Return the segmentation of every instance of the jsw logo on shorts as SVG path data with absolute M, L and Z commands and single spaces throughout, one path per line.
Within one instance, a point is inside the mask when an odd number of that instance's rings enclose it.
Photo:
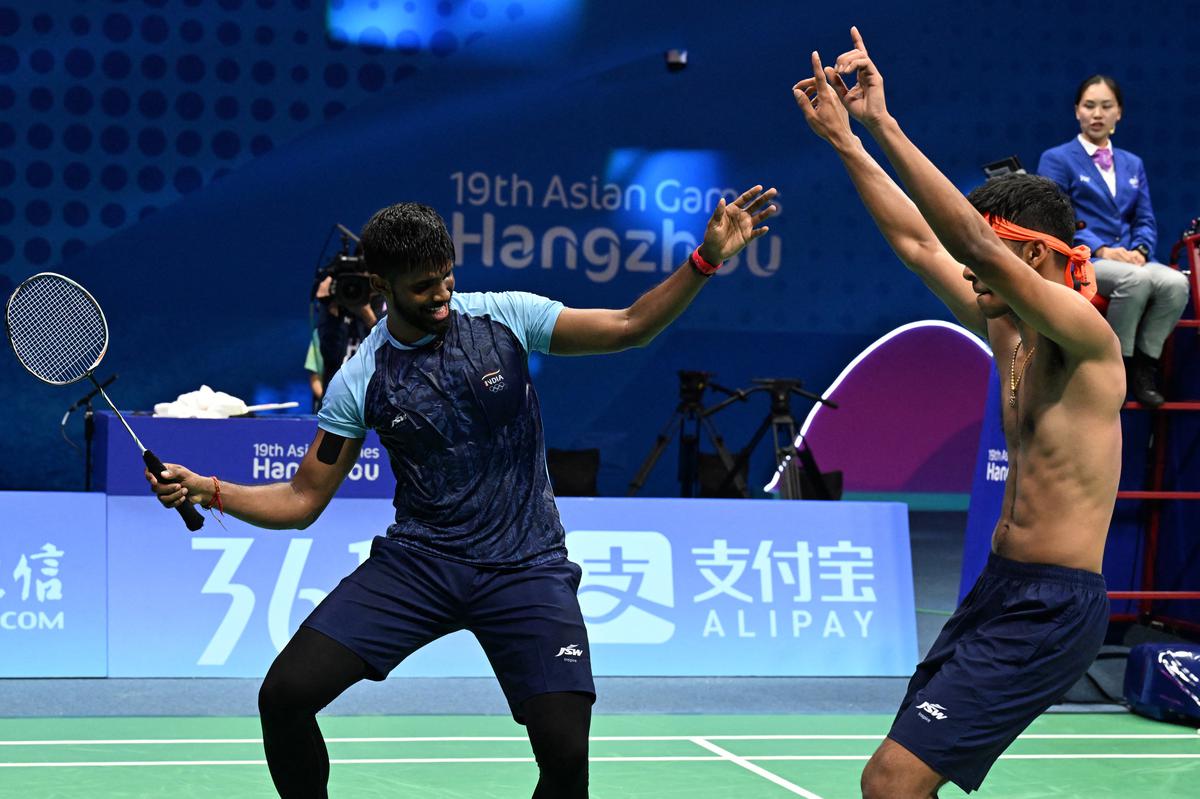
M 582 649 L 581 651 L 576 644 L 570 644 L 561 648 L 555 657 L 561 657 L 565 655 L 578 657 L 583 655 Z
M 945 712 L 945 708 L 939 705 L 928 702 L 923 702 L 917 707 L 917 711 L 926 713 L 934 719 L 939 720 L 944 720 L 949 717 Z

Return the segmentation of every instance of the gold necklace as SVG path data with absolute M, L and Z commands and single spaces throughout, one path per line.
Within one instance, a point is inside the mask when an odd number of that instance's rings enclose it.
M 1019 339 L 1017 344 L 1014 348 L 1010 368 L 1010 390 L 1009 407 L 1015 407 L 1017 403 L 1017 390 L 1026 370 L 1028 364 L 1036 349 L 1036 346 L 1029 349 L 1022 363 L 1019 375 L 1016 370 L 1016 361 L 1018 352 L 1022 342 Z

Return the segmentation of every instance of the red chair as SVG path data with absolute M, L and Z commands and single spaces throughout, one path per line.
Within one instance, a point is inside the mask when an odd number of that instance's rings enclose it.
M 1182 239 L 1173 246 L 1169 261 L 1171 266 L 1177 269 L 1181 269 L 1189 274 L 1189 278 L 1194 318 L 1190 320 L 1182 320 L 1183 326 L 1200 327 L 1200 296 L 1200 233 Z M 1185 255 L 1184 265 L 1180 266 L 1180 256 L 1181 252 Z M 1190 322 L 1194 324 L 1185 324 Z
M 1166 474 L 1166 452 L 1169 433 L 1171 412 L 1200 412 L 1200 401 L 1176 401 L 1163 404 L 1156 415 L 1148 456 L 1149 467 L 1147 484 L 1144 490 L 1118 491 L 1117 500 L 1140 500 L 1149 502 L 1145 518 L 1145 535 L 1142 542 L 1143 573 L 1141 591 L 1108 592 L 1111 600 L 1132 599 L 1140 601 L 1137 614 L 1113 614 L 1114 621 L 1132 621 L 1136 619 L 1165 622 L 1200 633 L 1200 627 L 1189 622 L 1159 616 L 1154 613 L 1153 603 L 1157 600 L 1200 599 L 1200 591 L 1192 590 L 1157 591 L 1155 569 L 1158 557 L 1158 542 L 1162 524 L 1162 503 L 1166 500 L 1200 500 L 1200 491 L 1164 490 Z M 1175 244 L 1171 251 L 1170 265 L 1188 274 L 1192 300 L 1192 317 L 1179 320 L 1177 328 L 1200 328 L 1200 234 L 1186 237 Z M 1171 359 L 1172 341 L 1169 337 L 1163 353 L 1164 380 L 1169 379 L 1173 364 Z M 1123 407 L 1133 410 L 1142 409 L 1140 404 L 1131 401 Z

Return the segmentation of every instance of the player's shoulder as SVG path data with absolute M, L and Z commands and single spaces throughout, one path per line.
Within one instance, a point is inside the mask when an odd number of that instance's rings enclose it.
M 507 290 L 503 291 L 455 292 L 451 298 L 451 306 L 466 309 L 484 308 L 498 305 L 520 303 L 537 296 L 527 292 Z
M 355 358 L 361 356 L 365 358 L 370 356 L 389 340 L 389 334 L 387 330 L 387 316 L 383 315 L 369 331 L 355 353 Z
M 537 294 L 519 291 L 504 291 L 456 294 L 451 298 L 452 308 L 459 313 L 463 324 L 471 326 L 485 325 L 502 327 L 514 336 L 527 352 L 548 352 L 552 333 L 558 317 L 563 307 L 562 303 Z
M 519 303 L 513 301 L 512 292 L 456 292 L 451 299 L 451 309 L 459 315 L 459 324 L 477 328 L 482 327 L 502 327 L 515 333 L 521 328 L 524 316 Z
M 496 304 L 498 295 L 504 292 L 455 292 L 452 296 L 450 301 L 451 309 L 469 316 L 485 315 L 489 307 Z
M 495 292 L 473 292 L 455 293 L 451 299 L 451 308 L 467 316 L 488 316 L 498 321 L 513 320 L 535 311 L 540 307 L 553 304 L 551 300 L 540 295 L 522 291 L 497 291 Z
M 339 369 L 339 373 L 345 373 L 347 379 L 353 378 L 354 382 L 368 379 L 374 371 L 375 365 L 375 353 L 390 340 L 386 325 L 386 315 L 371 328 L 354 353 Z

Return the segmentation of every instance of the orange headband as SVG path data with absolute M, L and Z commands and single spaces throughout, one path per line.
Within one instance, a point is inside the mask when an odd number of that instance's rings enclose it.
M 1097 293 L 1096 281 L 1093 267 L 1090 261 L 1091 251 L 1085 244 L 1072 248 L 1059 239 L 1048 234 L 1019 226 L 1004 218 L 991 214 L 983 214 L 999 238 L 1014 241 L 1040 241 L 1053 250 L 1067 257 L 1068 261 L 1064 271 L 1064 283 L 1090 301 Z

